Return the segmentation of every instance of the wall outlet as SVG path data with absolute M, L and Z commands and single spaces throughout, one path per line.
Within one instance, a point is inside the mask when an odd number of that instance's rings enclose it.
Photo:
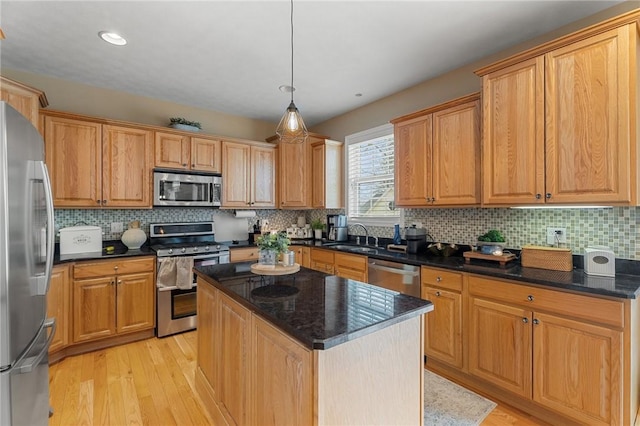
M 110 229 L 112 234 L 118 233 L 122 233 L 123 231 L 123 223 L 121 222 L 112 222 L 111 225 Z
M 559 243 L 563 244 L 567 242 L 566 227 L 547 227 L 546 236 L 547 244 L 551 245 L 555 245 Z

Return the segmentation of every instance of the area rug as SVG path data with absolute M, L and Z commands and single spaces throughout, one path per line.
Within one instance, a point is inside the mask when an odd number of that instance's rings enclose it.
M 434 425 L 453 426 L 479 425 L 486 416 L 495 408 L 497 404 L 440 376 L 424 369 L 424 426 Z

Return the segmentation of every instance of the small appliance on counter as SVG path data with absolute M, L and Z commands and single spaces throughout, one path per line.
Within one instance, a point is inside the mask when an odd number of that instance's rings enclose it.
M 426 239 L 427 233 L 425 228 L 419 228 L 414 225 L 405 229 L 405 237 L 407 244 L 407 253 L 411 254 L 415 254 L 425 250 L 427 246 L 427 241 Z
M 585 248 L 584 263 L 584 272 L 589 275 L 608 277 L 615 277 L 615 256 L 613 251 L 607 246 L 589 246 Z
M 309 224 L 304 224 L 303 222 L 302 227 L 295 225 L 297 224 L 292 224 L 290 227 L 286 228 L 286 233 L 288 238 L 293 239 L 313 239 L 313 230 Z
M 334 241 L 347 241 L 348 237 L 347 216 L 342 214 L 332 214 L 327 216 L 327 236 L 329 240 Z
M 102 252 L 102 229 L 97 226 L 73 226 L 60 229 L 60 256 L 71 255 L 76 255 L 80 254 L 93 256 L 96 254 L 100 255 Z

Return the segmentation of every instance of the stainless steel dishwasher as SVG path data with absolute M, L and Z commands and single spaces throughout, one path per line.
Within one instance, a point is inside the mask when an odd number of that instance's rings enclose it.
M 368 280 L 370 284 L 385 288 L 416 297 L 420 298 L 420 267 L 416 266 L 370 258 L 368 260 Z

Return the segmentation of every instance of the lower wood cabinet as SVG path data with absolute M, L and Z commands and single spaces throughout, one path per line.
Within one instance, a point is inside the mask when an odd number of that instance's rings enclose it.
M 368 272 L 367 258 L 366 256 L 351 254 L 336 252 L 334 256 L 334 274 L 340 277 L 364 282 L 368 282 Z
M 310 268 L 310 256 L 311 248 L 303 246 L 290 246 L 289 249 L 295 252 L 295 262 L 299 264 L 299 265 L 303 267 Z
M 49 349 L 50 354 L 64 348 L 69 344 L 70 314 L 71 299 L 70 298 L 70 267 L 67 265 L 58 265 L 53 268 L 51 277 L 49 290 L 47 294 L 47 318 L 55 318 L 56 322 L 56 330 L 51 342 Z
M 334 274 L 335 251 L 331 250 L 321 249 L 315 248 L 311 248 L 310 257 L 310 268 L 315 270 L 329 274 Z
M 434 303 L 434 309 L 429 315 L 425 315 L 425 355 L 429 358 L 433 358 L 457 368 L 463 369 L 462 320 L 462 274 L 450 272 L 431 268 L 421 267 L 421 297 Z
M 633 339 L 631 329 L 639 325 L 629 322 L 630 302 L 579 295 L 471 276 L 469 280 L 469 373 L 490 383 L 582 424 L 613 425 L 630 424 L 635 414 L 634 403 L 631 399 L 631 389 L 638 386 L 638 379 L 631 385 L 631 371 L 638 368 L 638 359 L 629 359 L 632 355 L 629 347 L 625 350 L 624 341 Z
M 73 330 L 72 339 L 75 344 L 121 334 L 155 328 L 155 259 L 151 257 L 143 258 L 77 263 L 73 269 Z

